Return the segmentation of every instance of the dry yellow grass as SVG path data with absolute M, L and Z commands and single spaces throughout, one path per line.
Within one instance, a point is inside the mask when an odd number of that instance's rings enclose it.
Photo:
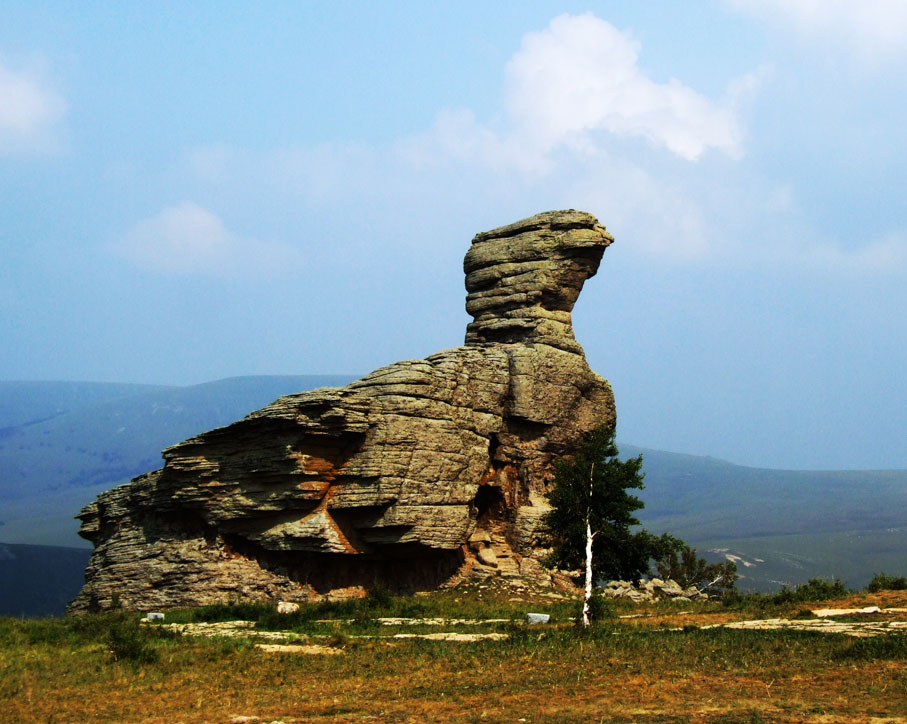
M 718 608 L 686 614 L 649 607 L 647 618 L 620 619 L 590 635 L 576 635 L 572 629 L 511 628 L 512 638 L 505 642 L 456 643 L 427 641 L 338 640 L 344 655 L 326 656 L 265 652 L 242 642 L 179 638 L 154 642 L 160 660 L 143 666 L 114 661 L 102 640 L 49 634 L 51 625 L 6 621 L 0 644 L 0 722 L 186 723 L 229 722 L 237 716 L 258 717 L 260 722 L 588 722 L 701 722 L 711 724 L 746 722 L 848 724 L 907 723 L 907 659 L 899 649 L 854 648 L 859 642 L 839 635 L 690 629 L 673 633 L 659 629 L 738 616 Z M 832 603 L 844 607 L 903 604 L 904 596 L 858 597 Z

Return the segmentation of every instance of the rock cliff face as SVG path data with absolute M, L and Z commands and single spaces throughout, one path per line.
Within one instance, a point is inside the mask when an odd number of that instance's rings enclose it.
M 243 598 L 305 599 L 358 595 L 377 581 L 400 590 L 431 589 L 473 575 L 546 578 L 537 561 L 537 530 L 554 459 L 568 452 L 583 434 L 616 415 L 609 383 L 590 370 L 572 331 L 571 311 L 586 279 L 594 275 L 612 237 L 589 213 L 563 211 L 546 213 L 476 236 L 465 258 L 468 324 L 465 345 L 420 360 L 393 363 L 342 389 L 324 389 L 287 396 L 229 426 L 209 431 L 164 451 L 165 466 L 103 494 L 80 513 L 81 535 L 95 544 L 84 587 L 70 607 L 74 611 L 108 607 L 115 594 L 124 605 L 138 609 L 193 605 Z

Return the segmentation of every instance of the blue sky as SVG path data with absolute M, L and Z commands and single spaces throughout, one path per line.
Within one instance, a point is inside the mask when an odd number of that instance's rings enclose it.
M 473 234 L 544 210 L 575 207 L 595 213 L 617 238 L 574 310 L 576 331 L 593 368 L 613 382 L 621 439 L 634 444 L 726 458 L 743 464 L 803 468 L 907 468 L 907 217 L 904 204 L 907 158 L 907 6 L 898 0 L 717 0 L 713 2 L 458 2 L 438 8 L 422 2 L 127 3 L 19 2 L 5 2 L 0 34 L 0 379 L 100 380 L 189 384 L 242 374 L 366 373 L 379 366 L 461 344 L 466 322 L 461 262 Z

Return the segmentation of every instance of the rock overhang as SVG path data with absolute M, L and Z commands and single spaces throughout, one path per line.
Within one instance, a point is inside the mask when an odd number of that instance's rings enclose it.
M 493 343 L 540 343 L 579 353 L 583 351 L 574 338 L 570 314 L 586 280 L 596 274 L 605 249 L 613 242 L 613 238 L 593 215 L 583 212 L 570 210 L 546 212 L 475 236 L 464 260 L 467 293 L 466 310 L 474 319 L 467 327 L 466 344 Z
M 284 397 L 229 426 L 210 431 L 165 450 L 165 467 L 104 494 L 82 512 L 82 535 L 97 545 L 74 610 L 108 606 L 114 592 L 134 608 L 200 604 L 242 596 L 295 600 L 360 591 L 379 577 L 394 589 L 433 588 L 461 577 L 492 572 L 516 578 L 548 578 L 539 565 L 540 527 L 554 460 L 570 451 L 585 433 L 616 416 L 610 385 L 590 369 L 573 334 L 570 313 L 585 281 L 597 272 L 602 255 L 613 239 L 592 215 L 573 211 L 546 212 L 475 236 L 464 260 L 468 310 L 472 316 L 464 346 L 381 368 L 344 388 L 317 390 Z

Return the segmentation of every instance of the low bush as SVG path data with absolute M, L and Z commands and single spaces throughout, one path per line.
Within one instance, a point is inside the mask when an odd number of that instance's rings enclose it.
M 593 593 L 589 601 L 589 618 L 592 623 L 599 623 L 615 617 L 614 604 L 612 600 L 605 597 L 600 588 L 596 588 Z M 583 604 L 580 600 L 574 620 L 577 625 L 582 625 L 582 612 Z
M 258 620 L 259 617 L 273 609 L 273 604 L 261 602 L 232 602 L 224 604 L 212 604 L 184 610 L 175 618 L 181 621 L 190 622 L 218 622 L 236 620 Z
M 883 573 L 878 573 L 872 579 L 866 587 L 866 591 L 872 593 L 878 592 L 884 590 L 907 590 L 907 577 L 895 577 L 886 575 Z
M 655 561 L 656 572 L 660 578 L 674 580 L 684 589 L 692 586 L 709 595 L 721 597 L 735 591 L 735 583 L 738 577 L 736 564 L 732 561 L 710 564 L 705 559 L 698 556 L 697 551 L 678 539 L 665 535 L 660 540 L 664 551 Z
M 110 624 L 107 630 L 106 640 L 115 661 L 126 661 L 137 664 L 148 664 L 157 661 L 159 657 L 158 651 L 149 643 L 150 634 L 146 627 L 141 625 L 139 619 L 133 616 L 122 616 Z
M 771 595 L 772 602 L 778 604 L 814 601 L 820 601 L 844 597 L 852 592 L 837 577 L 832 581 L 815 577 L 803 584 L 799 584 L 793 589 L 784 588 L 779 592 Z

